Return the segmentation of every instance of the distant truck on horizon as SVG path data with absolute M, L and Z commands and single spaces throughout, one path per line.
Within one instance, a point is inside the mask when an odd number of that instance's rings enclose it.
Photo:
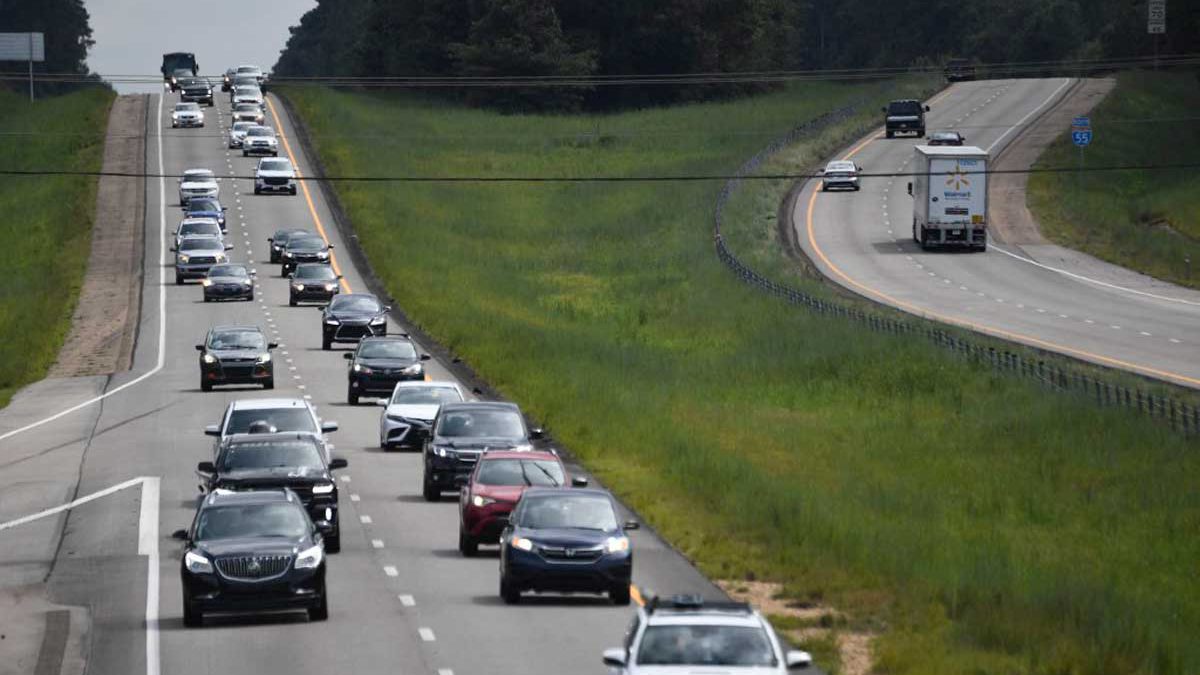
M 914 241 L 924 249 L 939 247 L 956 247 L 979 251 L 986 251 L 988 218 L 987 175 L 989 156 L 987 151 L 973 146 L 933 146 L 917 145 L 915 149 L 913 181 L 908 184 L 908 191 L 914 200 L 914 209 L 912 234 Z
M 193 53 L 176 52 L 163 54 L 161 70 L 164 80 L 164 84 L 174 92 L 178 87 L 180 77 L 198 76 L 198 66 Z

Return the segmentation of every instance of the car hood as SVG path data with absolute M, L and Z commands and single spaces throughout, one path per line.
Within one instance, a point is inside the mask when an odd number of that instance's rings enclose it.
M 186 255 L 190 257 L 203 256 L 214 256 L 224 254 L 226 250 L 223 247 L 219 248 L 214 248 L 194 249 L 186 251 L 178 251 L 176 255 Z
M 208 279 L 214 283 L 228 284 L 233 283 L 243 284 L 250 283 L 249 278 L 234 276 L 209 276 Z
M 180 117 L 198 117 L 202 115 L 202 111 L 173 111 L 173 115 Z
M 236 349 L 226 350 L 212 350 L 210 349 L 208 353 L 219 359 L 242 359 L 257 358 L 267 353 L 260 350 L 240 350 Z
M 225 539 L 197 542 L 197 548 L 212 557 L 217 558 L 228 556 L 247 555 L 294 555 L 312 544 L 303 538 L 265 537 L 249 537 L 234 539 Z
M 521 527 L 517 529 L 517 534 L 533 541 L 536 545 L 557 547 L 580 548 L 600 545 L 610 537 L 623 536 L 617 531 L 602 531 L 568 528 L 533 529 Z
M 434 439 L 433 444 L 452 448 L 456 450 L 484 450 L 515 449 L 521 447 L 532 447 L 526 439 L 506 437 L 476 438 L 448 438 L 439 436 Z
M 216 189 L 219 185 L 214 182 L 185 182 L 180 185 L 181 189 Z
M 245 130 L 232 130 L 231 128 L 230 134 L 235 137 L 245 137 L 249 133 Z M 248 112 L 244 114 L 249 114 Z
M 504 486 L 482 485 L 476 484 L 471 491 L 476 494 L 488 497 L 496 500 L 514 503 L 518 501 L 525 490 L 527 486 Z
M 263 170 L 259 169 L 256 174 L 257 176 L 267 178 L 293 178 L 295 174 L 294 170 L 281 171 L 275 170 Z
M 651 666 L 637 665 L 637 675 L 736 675 L 740 673 L 754 673 L 758 674 L 779 672 L 780 671 L 758 667 L 736 667 L 697 665 L 675 666 Z
M 435 417 L 440 406 L 439 404 L 392 404 L 387 407 L 385 412 L 389 415 L 400 416 L 410 419 L 422 420 L 427 422 L 432 420 Z
M 246 139 L 250 141 L 261 141 L 269 143 L 276 143 L 278 138 L 271 136 L 246 136 Z
M 272 468 L 246 469 L 222 472 L 217 478 L 217 485 L 224 486 L 285 487 L 293 486 L 298 487 L 308 487 L 314 484 L 332 482 L 332 478 L 324 469 L 308 467 L 276 467 Z

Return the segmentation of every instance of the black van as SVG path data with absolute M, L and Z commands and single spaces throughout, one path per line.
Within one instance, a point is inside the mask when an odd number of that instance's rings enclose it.
M 913 133 L 922 138 L 925 134 L 925 113 L 930 110 L 928 106 L 924 106 L 917 100 L 908 99 L 906 100 L 895 100 L 881 110 L 886 114 L 885 125 L 885 134 L 888 139 L 892 138 L 898 133 Z

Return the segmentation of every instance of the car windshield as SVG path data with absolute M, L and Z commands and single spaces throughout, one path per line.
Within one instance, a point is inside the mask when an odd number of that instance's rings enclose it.
M 401 340 L 370 340 L 362 342 L 357 353 L 360 358 L 378 358 L 411 359 L 417 358 L 417 353 L 414 347 L 410 342 Z
M 274 503 L 270 504 L 245 504 L 206 508 L 201 513 L 197 524 L 195 540 L 200 541 L 254 537 L 275 537 L 298 538 L 306 535 L 310 526 L 302 508 L 293 503 Z
M 251 87 L 237 87 L 236 91 L 236 95 L 241 96 L 246 96 L 250 97 L 258 95 L 259 91 L 255 88 Z
M 176 105 L 176 111 L 199 111 L 199 105 L 195 103 L 180 103 Z
M 255 104 L 251 103 L 238 103 L 234 108 L 235 112 L 249 112 L 258 113 L 262 111 L 258 108 Z
M 890 103 L 887 114 L 894 115 L 920 115 L 922 110 L 920 103 L 915 101 L 897 101 Z
M 439 405 L 443 403 L 462 402 L 463 398 L 456 388 L 448 387 L 439 387 L 417 386 L 415 387 L 399 387 L 395 390 L 391 400 L 391 404 L 414 405 L 423 405 L 434 404 Z
M 225 277 L 248 278 L 249 274 L 246 268 L 242 265 L 216 265 L 209 269 L 208 277 Z
M 322 265 L 300 265 L 296 270 L 294 274 L 294 278 L 301 279 L 330 280 L 336 279 L 336 275 L 332 269 L 328 266 Z
M 306 408 L 276 408 L 274 409 L 255 409 L 235 410 L 231 416 L 226 430 L 226 434 L 247 433 L 253 422 L 264 421 L 280 432 L 319 432 L 311 415 Z
M 360 296 L 339 296 L 333 300 L 329 307 L 330 310 L 339 311 L 372 312 L 378 312 L 382 309 L 378 302 L 374 297 Z
M 216 236 L 220 234 L 220 226 L 216 221 L 210 220 L 195 221 L 185 222 L 181 224 L 179 231 L 179 236 L 192 235 L 207 235 Z
M 215 182 L 215 176 L 213 172 L 209 170 L 190 170 L 184 172 L 183 177 L 185 182 Z
M 295 250 L 303 250 L 307 251 L 314 250 L 322 250 L 325 246 L 324 240 L 319 237 L 307 237 L 303 238 L 292 238 L 288 240 L 288 248 Z
M 316 444 L 299 440 L 281 441 L 251 442 L 236 443 L 227 446 L 222 455 L 219 467 L 222 471 L 274 468 L 288 468 L 305 469 L 318 472 L 323 471 L 324 466 L 321 459 L 321 453 Z
M 265 127 L 255 127 L 250 129 L 247 133 L 249 136 L 262 137 L 270 137 L 274 136 L 274 132 Z
M 611 503 L 607 498 L 594 496 L 577 496 L 556 495 L 548 497 L 537 497 L 526 503 L 519 520 L 519 526 L 530 529 L 555 529 L 566 528 L 595 530 L 608 532 L 617 530 L 617 518 Z
M 261 332 L 253 330 L 228 330 L 213 333 L 207 346 L 211 349 L 233 349 L 256 350 L 266 350 L 266 340 Z
M 482 485 L 497 486 L 527 486 L 558 487 L 564 484 L 564 473 L 561 466 L 558 462 L 547 460 L 510 459 L 488 459 L 481 462 L 476 481 Z
M 246 132 L 255 125 L 251 122 L 243 121 L 239 121 L 234 123 L 232 127 L 232 132 Z
M 637 661 L 639 665 L 676 665 L 722 667 L 769 667 L 777 665 L 774 651 L 765 630 L 761 627 L 710 625 L 651 625 L 643 633 L 638 652 Z
M 260 68 L 256 66 L 239 66 L 237 69 L 237 73 L 242 74 L 256 74 L 260 72 Z
M 261 163 L 260 169 L 267 171 L 287 171 L 291 170 L 290 162 L 286 160 L 266 160 Z
M 437 435 L 454 438 L 477 438 L 488 437 L 511 438 L 524 438 L 525 431 L 519 414 L 514 411 L 502 410 L 471 410 L 467 411 L 454 411 L 441 416 L 438 426 Z
M 188 201 L 188 211 L 221 211 L 221 207 L 219 202 L 213 199 L 201 199 L 193 198 Z
M 221 242 L 213 237 L 196 237 L 182 240 L 179 246 L 179 251 L 210 250 L 223 250 L 223 246 Z

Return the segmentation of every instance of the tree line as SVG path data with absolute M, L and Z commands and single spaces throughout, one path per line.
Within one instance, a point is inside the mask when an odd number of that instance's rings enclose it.
M 1200 40 L 1200 2 L 1168 0 L 1168 33 L 1155 43 L 1146 32 L 1147 0 L 604 0 L 321 0 L 294 27 L 274 71 L 277 76 L 604 76 L 889 67 L 961 57 L 984 63 L 1032 62 L 1133 57 L 1197 52 Z M 456 91 L 450 94 L 473 103 L 514 110 L 622 108 L 732 95 L 766 85 L 728 85 L 563 87 Z
M 89 71 L 86 62 L 88 51 L 94 44 L 89 14 L 84 5 L 84 0 L 0 0 L 0 32 L 43 32 L 45 40 L 45 62 L 33 64 L 35 72 L 87 75 Z M 9 73 L 23 73 L 28 67 L 27 62 L 0 62 L 0 70 Z M 52 84 L 38 83 L 38 89 L 43 92 L 61 91 L 75 86 L 62 83 Z M 10 88 L 23 89 L 28 85 L 18 78 L 11 80 L 6 79 L 2 82 Z

